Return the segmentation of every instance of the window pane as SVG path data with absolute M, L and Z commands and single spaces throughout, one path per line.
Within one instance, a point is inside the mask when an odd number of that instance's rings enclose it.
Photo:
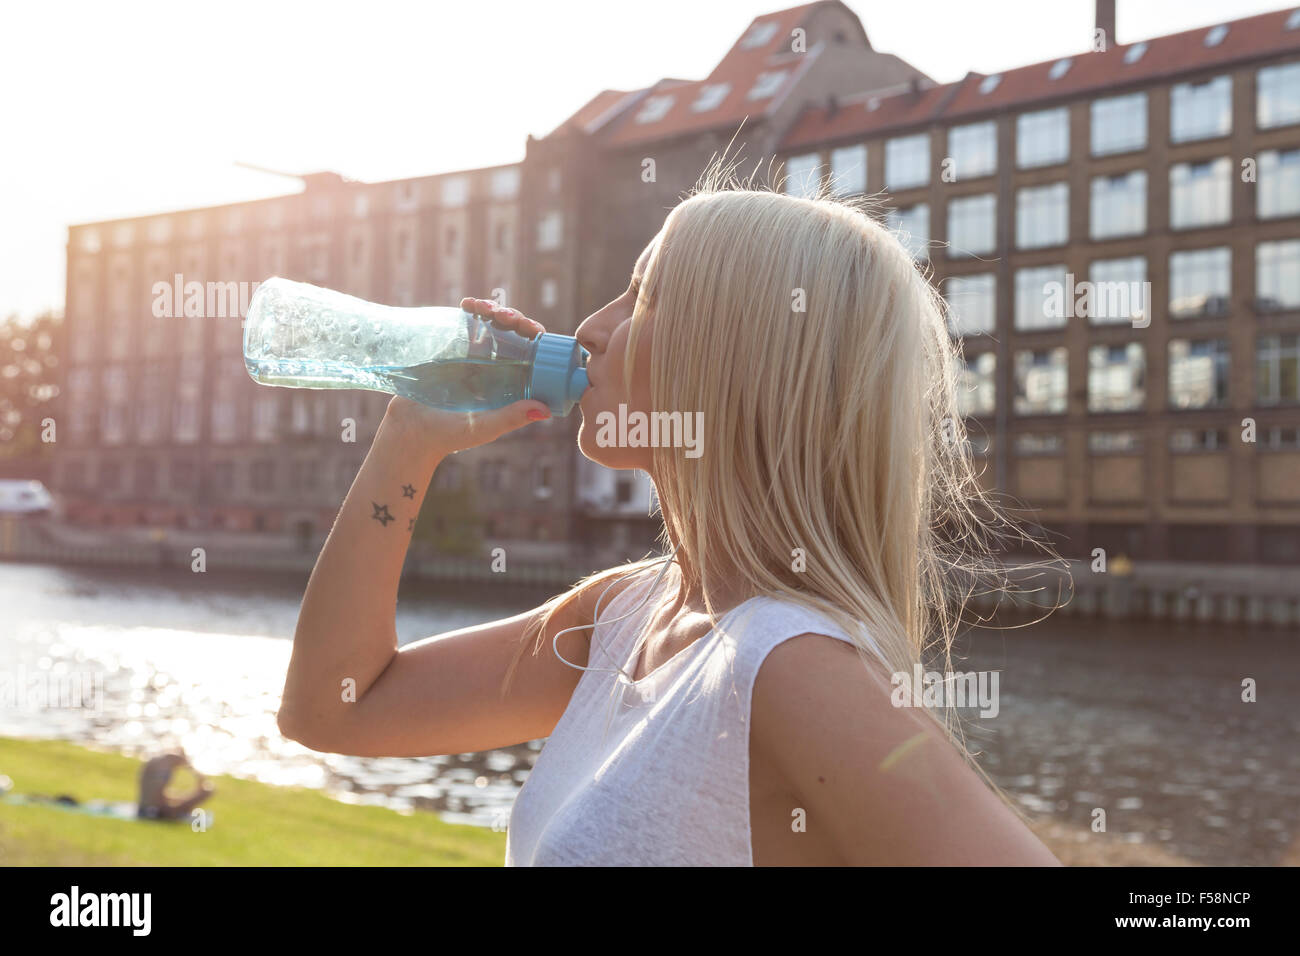
M 1256 381 L 1258 402 L 1263 405 L 1287 404 L 1300 402 L 1300 334 L 1261 336 L 1256 345 Z
M 1017 119 L 1017 165 L 1021 168 L 1049 165 L 1066 161 L 1069 149 L 1068 109 L 1062 107 L 1054 109 L 1022 114 Z
M 1181 251 L 1170 254 L 1170 292 L 1169 313 L 1172 318 L 1186 318 L 1207 315 L 1226 315 L 1229 305 L 1231 266 L 1231 251 L 1227 246 L 1209 249 Z
M 1068 296 L 1066 267 L 1062 265 L 1018 269 L 1015 278 L 1015 329 L 1028 330 L 1060 327 L 1066 323 L 1065 295 Z
M 1145 350 L 1139 342 L 1113 346 L 1103 345 L 1092 346 L 1089 351 L 1088 406 L 1089 412 L 1131 411 L 1141 409 L 1145 402 Z
M 831 161 L 832 182 L 837 194 L 846 195 L 864 192 L 866 187 L 867 150 L 865 144 L 832 149 Z
M 990 415 L 995 411 L 995 379 L 996 357 L 995 353 L 987 352 L 964 360 L 960 373 L 957 396 L 958 411 L 963 417 Z
M 786 180 L 783 192 L 793 196 L 806 197 L 814 195 L 819 185 L 820 175 L 820 158 L 818 154 L 813 153 L 788 158 L 786 165 Z
M 1127 152 L 1144 148 L 1147 142 L 1147 93 L 1135 93 L 1130 95 L 1105 98 L 1094 101 L 1091 106 L 1091 152 L 1095 156 Z
M 1141 256 L 1096 261 L 1090 265 L 1089 278 L 1090 284 L 1084 309 L 1076 305 L 1075 313 L 1087 317 L 1092 324 L 1129 324 L 1150 316 L 1150 284 L 1146 278 L 1146 258 Z
M 927 204 L 922 203 L 901 209 L 888 209 L 886 217 L 886 225 L 898 238 L 914 259 L 928 258 L 929 231 L 929 209 Z
M 992 273 L 971 276 L 951 277 L 944 284 L 946 300 L 949 306 L 950 328 L 954 335 L 988 334 L 994 331 L 996 278 Z
M 1048 350 L 1022 350 L 1015 353 L 1015 375 L 1016 393 L 1014 403 L 1015 414 L 1063 414 L 1066 408 L 1067 366 L 1066 348 L 1059 347 Z
M 953 127 L 949 132 L 949 156 L 953 161 L 954 181 L 988 175 L 996 170 L 997 160 L 997 138 L 995 121 Z
M 1283 151 L 1275 150 L 1262 151 L 1259 156 L 1257 192 L 1257 215 L 1262 218 L 1289 216 L 1300 214 L 1300 149 L 1291 149 Z
M 1300 122 L 1300 62 L 1261 68 L 1257 74 L 1257 123 L 1260 128 L 1268 128 Z
M 996 197 L 993 193 L 952 199 L 948 204 L 948 257 L 955 258 L 992 253 L 996 245 Z
M 1044 186 L 1022 188 L 1017 191 L 1016 240 L 1017 248 L 1025 249 L 1045 247 L 1064 244 L 1068 237 L 1069 197 L 1067 183 L 1055 183 Z
M 1256 248 L 1256 308 L 1262 310 L 1300 309 L 1300 239 L 1259 243 Z
M 926 184 L 929 180 L 929 134 L 918 134 L 913 136 L 890 139 L 886 144 L 885 169 L 885 186 L 890 189 L 909 188 Z
M 1231 97 L 1232 93 L 1231 76 L 1221 76 L 1205 82 L 1176 84 L 1171 91 L 1171 141 L 1175 143 L 1224 136 L 1231 132 Z
M 1232 160 L 1226 157 L 1195 163 L 1181 163 L 1170 167 L 1170 226 L 1175 229 L 1192 228 L 1226 223 L 1230 220 L 1232 176 Z
M 1221 339 L 1194 341 L 1174 338 L 1169 344 L 1169 399 L 1171 407 L 1178 409 L 1206 408 L 1226 405 L 1229 358 L 1227 342 Z
M 1147 173 L 1141 169 L 1126 174 L 1094 177 L 1091 186 L 1090 235 L 1094 239 L 1143 234 L 1146 230 L 1146 199 Z

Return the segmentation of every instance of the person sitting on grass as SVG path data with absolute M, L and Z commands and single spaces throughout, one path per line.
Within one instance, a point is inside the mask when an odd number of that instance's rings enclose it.
M 154 757 L 145 763 L 140 773 L 140 794 L 137 815 L 143 819 L 166 820 L 178 820 L 188 818 L 193 810 L 209 798 L 216 790 L 205 777 L 191 766 L 183 753 L 176 752 Z M 194 773 L 197 782 L 194 791 L 183 799 L 168 795 L 166 788 L 175 770 L 181 767 L 187 767 Z

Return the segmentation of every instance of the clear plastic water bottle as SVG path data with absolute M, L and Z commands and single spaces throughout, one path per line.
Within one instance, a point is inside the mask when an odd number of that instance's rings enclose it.
M 531 340 L 457 307 L 389 307 L 312 285 L 277 277 L 260 283 L 249 305 L 244 332 L 244 356 L 250 376 L 260 384 L 306 388 L 349 388 L 374 390 L 400 395 L 438 409 L 466 412 L 496 409 L 527 398 L 543 401 L 556 416 L 567 416 L 586 388 L 586 353 L 572 336 L 544 333 Z

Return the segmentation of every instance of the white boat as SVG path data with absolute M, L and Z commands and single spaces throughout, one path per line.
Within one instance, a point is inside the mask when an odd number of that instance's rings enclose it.
M 50 516 L 54 509 L 54 499 L 44 485 L 39 480 L 22 480 L 0 479 L 0 517 Z

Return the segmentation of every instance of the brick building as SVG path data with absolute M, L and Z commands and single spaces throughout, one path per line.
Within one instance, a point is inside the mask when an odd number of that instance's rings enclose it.
M 262 201 L 70 227 L 67 321 L 71 339 L 64 385 L 66 428 L 53 474 L 71 520 L 81 524 L 193 527 L 292 533 L 311 543 L 327 532 L 384 409 L 382 394 L 269 389 L 252 384 L 242 365 L 239 321 L 231 316 L 154 316 L 155 283 L 250 284 L 278 274 L 394 305 L 447 305 L 468 294 L 501 296 L 558 332 L 572 333 L 579 321 L 620 292 L 642 247 L 655 234 L 672 203 L 745 120 L 738 156 L 769 158 L 805 103 L 836 89 L 931 81 L 896 57 L 873 51 L 858 19 L 843 3 L 824 1 L 756 18 L 704 80 L 664 79 L 642 90 L 602 92 L 547 137 L 529 138 L 524 163 L 385 183 L 357 183 L 326 172 L 305 176 L 303 193 Z M 646 516 L 652 488 L 644 477 L 579 466 L 575 415 L 532 426 L 483 448 L 464 451 L 440 467 L 434 486 L 449 490 L 472 484 L 483 539 L 522 556 L 545 557 L 570 551 L 612 557 L 644 553 L 656 524 Z M 344 419 L 356 422 L 355 442 L 342 440 Z M 646 157 L 657 167 L 654 177 L 642 176 Z
M 830 98 L 806 112 L 780 145 L 793 191 L 803 191 L 827 174 L 842 192 L 881 193 L 885 221 L 900 232 L 948 300 L 965 355 L 965 413 L 989 484 L 1024 501 L 1066 554 L 1085 555 L 1097 547 L 1136 558 L 1300 563 L 1300 98 L 1300 10 L 1287 10 L 1037 64 L 991 76 L 971 73 L 958 82 L 924 89 L 877 90 Z M 1113 38 L 1114 3 L 1099 3 L 1098 26 Z
M 987 76 L 938 85 L 899 58 L 873 50 L 860 19 L 839 0 L 823 0 L 755 18 L 703 80 L 664 79 L 638 91 L 604 90 L 547 136 L 528 139 L 523 163 L 384 183 L 356 183 L 327 172 L 305 176 L 303 193 L 254 202 L 70 227 L 68 251 L 68 350 L 54 482 L 77 523 L 221 528 L 292 533 L 311 543 L 327 531 L 383 411 L 385 395 L 260 388 L 243 371 L 238 318 L 157 316 L 155 282 L 254 283 L 277 273 L 394 305 L 448 305 L 467 295 L 498 295 L 561 333 L 622 292 L 638 254 L 713 155 L 729 145 L 744 170 L 780 158 L 795 190 L 827 171 L 846 192 L 884 193 L 890 223 L 906 235 L 953 306 L 966 357 L 970 423 L 991 484 L 1020 498 L 1077 553 L 1097 545 L 1138 557 L 1300 562 L 1300 461 L 1297 368 L 1300 304 L 1300 13 L 1285 11 Z M 573 550 L 601 561 L 643 554 L 656 528 L 646 476 L 595 468 L 575 451 L 576 415 L 533 426 L 443 463 L 434 485 L 472 488 L 483 539 L 541 558 Z M 1124 301 L 1086 318 L 1043 306 L 1044 290 L 1070 281 L 1123 290 L 1150 282 L 1150 301 Z M 1113 38 L 1114 3 L 1100 2 L 1098 24 Z M 1256 421 L 1256 442 L 1241 441 L 1243 418 Z M 356 421 L 356 442 L 342 440 L 344 419 Z M 1243 159 L 1254 161 L 1255 181 L 1241 177 Z
M 255 283 L 278 274 L 394 305 L 445 304 L 473 291 L 485 295 L 514 287 L 519 169 L 512 165 L 384 183 L 358 183 L 328 172 L 304 176 L 304 192 L 267 200 L 70 227 L 68 248 L 67 338 L 61 434 L 53 478 L 72 521 L 85 525 L 145 525 L 293 533 L 310 542 L 327 532 L 382 414 L 388 396 L 366 392 L 275 389 L 254 385 L 243 366 L 241 316 Z M 484 519 L 488 532 L 517 510 L 535 537 L 544 538 L 551 510 L 492 498 Z M 468 453 L 443 479 L 470 467 L 490 486 L 502 475 L 492 459 Z

